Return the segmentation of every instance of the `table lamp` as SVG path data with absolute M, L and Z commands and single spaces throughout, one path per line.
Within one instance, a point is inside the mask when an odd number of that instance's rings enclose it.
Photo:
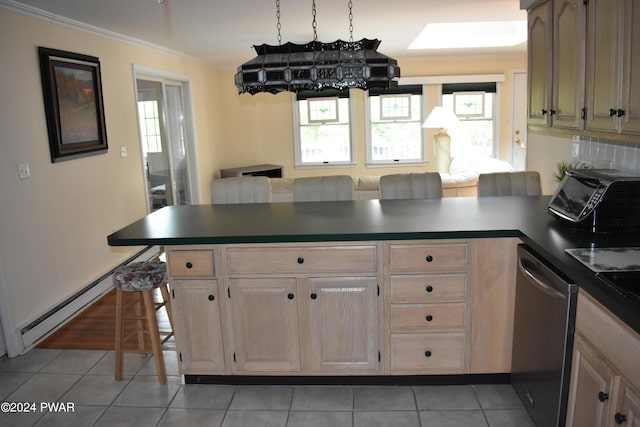
M 450 147 L 451 138 L 446 132 L 446 128 L 451 128 L 459 124 L 459 119 L 452 111 L 441 106 L 435 106 L 422 125 L 423 128 L 435 128 L 440 130 L 434 135 L 435 163 L 437 171 L 441 173 L 449 173 L 449 168 L 451 160 Z

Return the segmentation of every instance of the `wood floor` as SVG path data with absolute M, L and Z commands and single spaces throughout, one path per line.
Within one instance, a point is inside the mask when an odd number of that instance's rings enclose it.
M 115 332 L 116 293 L 114 289 L 88 307 L 74 319 L 39 344 L 37 348 L 58 349 L 114 350 Z M 170 325 L 165 309 L 161 308 L 157 313 L 160 330 L 170 330 Z M 125 349 L 137 349 L 137 342 L 134 338 L 125 343 Z M 135 321 L 130 321 L 125 326 L 125 336 L 131 331 L 135 330 Z M 163 346 L 164 350 L 176 348 L 173 336 Z M 157 301 L 162 300 L 158 291 L 155 297 Z

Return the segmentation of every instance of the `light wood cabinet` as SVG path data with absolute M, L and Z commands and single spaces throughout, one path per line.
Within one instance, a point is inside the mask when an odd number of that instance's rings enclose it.
M 300 302 L 302 325 L 304 329 L 304 366 L 306 371 L 323 372 L 378 372 L 378 356 L 379 352 L 378 325 L 377 282 L 376 277 L 352 278 L 320 278 L 314 277 L 299 287 L 308 290 L 302 293 Z
M 228 372 L 225 361 L 222 319 L 218 286 L 218 282 L 215 276 L 215 251 L 212 246 L 194 248 L 178 247 L 167 247 L 166 252 L 172 299 L 173 328 L 178 351 L 179 369 L 182 374 L 223 374 Z
M 584 9 L 583 0 L 549 0 L 530 10 L 528 14 L 528 75 L 529 79 L 528 120 L 529 125 L 571 129 L 579 129 L 582 125 L 582 114 L 584 102 L 584 23 Z
M 394 375 L 464 373 L 468 368 L 468 345 L 469 341 L 468 302 L 470 243 L 466 241 L 444 241 L 430 242 L 390 242 L 385 245 L 387 271 L 385 293 L 388 302 L 385 306 L 386 329 L 385 338 L 388 350 L 387 373 Z
M 303 244 L 295 245 L 266 244 L 262 245 L 230 245 L 225 248 L 225 270 L 228 277 L 231 333 L 233 350 L 233 372 L 245 374 L 279 373 L 315 375 L 366 373 L 375 374 L 380 372 L 380 346 L 379 327 L 381 307 L 378 289 L 378 250 L 376 244 Z
M 232 317 L 233 353 L 234 364 L 232 368 L 234 372 L 294 372 L 300 370 L 298 314 L 298 306 L 296 298 L 300 297 L 297 291 L 295 279 L 229 279 L 229 294 Z
M 638 48 L 640 41 L 640 4 L 632 0 L 591 0 L 587 7 L 587 61 L 586 72 L 587 94 L 586 103 L 587 113 L 586 128 L 590 130 L 635 134 L 640 133 L 640 83 L 637 78 L 640 68 L 640 52 Z
M 637 362 L 640 352 L 640 336 L 613 315 L 584 291 L 580 289 L 576 318 L 576 334 L 573 355 L 567 418 L 567 426 L 577 427 L 588 426 L 640 426 L 640 367 Z

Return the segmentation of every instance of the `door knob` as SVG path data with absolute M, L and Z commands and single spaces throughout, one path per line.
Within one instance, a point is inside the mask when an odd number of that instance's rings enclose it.
M 514 141 L 517 145 L 518 144 L 520 143 L 520 139 L 519 138 L 515 138 Z

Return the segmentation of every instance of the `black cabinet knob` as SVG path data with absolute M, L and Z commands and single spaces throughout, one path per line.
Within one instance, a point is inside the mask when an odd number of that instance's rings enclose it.
M 310 296 L 310 298 L 314 300 L 317 299 L 317 295 L 316 293 L 312 293 Z
M 556 114 L 556 110 L 551 109 L 550 111 L 549 109 L 549 115 L 552 116 Z
M 426 292 L 430 293 L 433 292 L 433 287 L 430 285 L 429 284 L 426 288 Z
M 622 414 L 618 412 L 618 413 L 615 414 L 614 419 L 617 425 L 618 423 L 619 425 L 624 423 L 628 420 L 627 419 L 626 415 Z
M 608 400 L 609 398 L 609 397 L 608 393 L 600 391 L 598 394 L 598 399 L 600 402 L 604 402 Z
M 187 269 L 191 269 L 193 266 L 194 265 L 190 262 L 186 262 L 185 266 L 186 266 Z
M 298 257 L 297 259 L 297 263 L 299 264 L 303 264 L 304 262 L 304 258 L 302 257 Z
M 625 115 L 625 111 L 621 109 L 618 109 L 616 112 L 616 116 L 619 117 L 621 117 Z
M 209 301 L 213 301 L 215 300 L 215 296 L 213 295 L 209 295 L 208 298 Z
M 432 356 L 432 352 L 430 351 L 426 351 L 425 353 L 425 357 L 429 358 L 430 357 Z
M 292 293 L 288 293 L 287 298 L 290 300 L 294 299 L 294 294 Z
M 433 256 L 429 255 L 426 257 L 426 261 L 430 263 L 431 262 L 433 261 Z
M 609 116 L 612 117 L 616 116 L 617 112 L 617 110 L 612 108 L 610 108 L 609 112 Z
M 429 322 L 431 322 L 433 320 L 433 316 L 431 315 L 427 315 L 426 317 L 426 321 Z

